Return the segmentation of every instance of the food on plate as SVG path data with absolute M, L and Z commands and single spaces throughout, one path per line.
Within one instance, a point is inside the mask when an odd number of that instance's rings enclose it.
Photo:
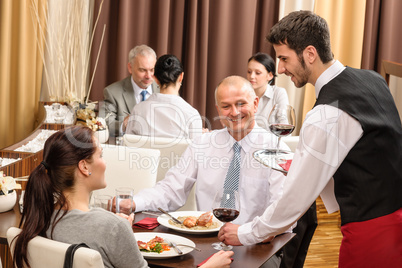
M 147 242 L 139 241 L 138 239 L 137 243 L 138 247 L 139 247 L 140 251 L 152 252 L 161 253 L 164 251 L 168 251 L 170 250 L 170 246 L 166 243 L 165 243 L 163 238 L 156 236 L 154 238 Z
M 204 213 L 197 217 L 198 216 L 181 216 L 177 217 L 179 220 L 183 222 L 183 224 L 179 224 L 175 223 L 171 220 L 169 220 L 169 224 L 170 224 L 183 229 L 200 230 L 205 230 L 218 228 L 219 224 L 219 222 L 214 222 L 212 213 L 210 211 Z
M 183 221 L 183 225 L 184 225 L 189 228 L 196 226 L 198 221 L 198 218 L 194 216 L 190 216 L 188 217 Z
M 203 214 L 198 218 L 198 225 L 201 226 L 209 227 L 212 223 L 213 216 L 211 212 L 207 212 Z

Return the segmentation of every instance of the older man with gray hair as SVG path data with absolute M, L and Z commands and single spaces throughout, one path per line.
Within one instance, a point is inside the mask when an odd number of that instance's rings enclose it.
M 104 90 L 104 103 L 100 107 L 99 115 L 104 118 L 107 114 L 111 113 L 111 116 L 109 116 L 107 122 L 111 136 L 118 136 L 123 134 L 127 125 L 129 116 L 131 111 L 136 104 L 147 99 L 152 93 L 159 92 L 159 89 L 153 79 L 155 65 L 157 57 L 155 51 L 147 45 L 140 45 L 135 47 L 129 52 L 127 68 L 131 75 L 123 79 L 108 86 Z
M 282 196 L 282 187 L 285 177 L 282 173 L 262 165 L 253 158 L 253 153 L 257 150 L 276 147 L 277 139 L 273 134 L 256 125 L 254 116 L 257 110 L 259 100 L 252 86 L 248 80 L 239 76 L 231 76 L 222 80 L 215 90 L 216 106 L 219 115 L 219 119 L 225 128 L 206 133 L 194 139 L 183 154 L 178 163 L 167 172 L 165 178 L 157 183 L 155 187 L 143 190 L 134 196 L 134 206 L 136 211 L 149 210 L 156 210 L 160 207 L 166 210 L 173 211 L 184 205 L 193 186 L 196 182 L 195 194 L 198 211 L 211 211 L 213 199 L 216 192 L 221 189 L 225 189 L 226 181 L 235 178 L 240 198 L 240 215 L 233 222 L 240 224 L 251 220 L 262 213 L 264 209 Z M 227 176 L 230 172 L 231 164 L 236 154 L 240 168 L 237 176 Z M 279 267 L 281 256 L 271 258 L 274 265 L 268 267 Z M 283 150 L 289 148 L 282 142 L 280 146 Z M 273 237 L 266 237 L 267 241 Z

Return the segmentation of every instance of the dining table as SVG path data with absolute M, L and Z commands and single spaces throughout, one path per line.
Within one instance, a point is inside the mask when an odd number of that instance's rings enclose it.
M 171 234 L 186 238 L 194 242 L 197 248 L 199 248 L 201 251 L 194 250 L 187 254 L 167 259 L 159 258 L 146 259 L 150 267 L 169 267 L 194 268 L 212 255 L 218 251 L 210 245 L 215 242 L 220 242 L 217 237 L 218 232 L 206 233 L 184 233 L 168 227 L 164 225 L 160 225 L 152 230 L 136 227 L 133 225 L 133 233 L 142 232 L 150 232 Z M 249 267 L 247 268 L 259 267 L 271 258 L 275 254 L 281 250 L 295 235 L 294 233 L 285 233 L 275 237 L 274 240 L 268 243 L 263 243 L 247 246 L 234 246 L 232 250 L 234 252 L 233 261 L 230 267 L 239 268 Z M 148 217 L 152 217 L 157 218 L 157 216 L 141 213 L 136 213 L 134 223 L 136 223 Z
M 137 227 L 133 224 L 133 233 L 140 233 L 147 232 L 164 233 L 174 235 L 186 238 L 194 242 L 199 251 L 194 250 L 186 254 L 166 259 L 162 258 L 150 259 L 146 259 L 150 267 L 179 267 L 184 268 L 189 267 L 193 268 L 218 251 L 210 245 L 215 242 L 219 242 L 217 236 L 217 232 L 196 234 L 180 232 L 162 225 L 160 225 L 153 229 L 145 229 Z M 254 267 L 260 267 L 283 247 L 287 243 L 296 235 L 293 233 L 286 233 L 275 237 L 274 241 L 248 246 L 234 246 L 232 250 L 234 251 L 233 260 L 231 267 L 235 268 Z M 21 218 L 21 214 L 19 210 L 18 201 L 14 208 L 7 212 L 0 213 L 0 242 L 1 256 L 4 268 L 12 267 L 12 262 L 7 243 L 7 239 L 6 235 L 7 231 L 10 227 L 18 227 Z M 134 224 L 148 217 L 158 218 L 154 216 L 140 212 L 135 214 Z

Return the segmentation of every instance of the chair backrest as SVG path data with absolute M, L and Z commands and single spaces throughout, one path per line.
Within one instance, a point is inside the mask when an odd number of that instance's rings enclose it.
M 115 196 L 115 189 L 119 187 L 130 187 L 134 189 L 134 194 L 145 188 L 149 188 L 155 186 L 160 154 L 159 150 L 140 148 L 135 148 L 123 146 L 117 146 L 105 144 L 103 146 L 103 157 L 106 163 L 105 179 L 107 184 L 106 188 L 97 190 L 93 192 L 93 195 L 104 194 Z
M 32 268 L 42 268 L 46 267 L 59 268 L 63 267 L 65 255 L 66 251 L 70 244 L 59 242 L 39 236 L 37 236 L 28 243 L 28 260 Z M 87 248 L 79 248 L 74 255 L 73 268 L 86 268 L 95 267 L 100 268 L 104 267 L 102 258 L 99 252 L 95 250 Z M 12 255 L 14 252 L 15 243 L 12 243 L 13 239 L 21 232 L 21 229 L 14 227 L 10 227 L 7 232 L 7 239 Z
M 191 140 L 183 138 L 172 138 L 156 137 L 144 136 L 129 134 L 125 134 L 123 137 L 123 143 L 125 146 L 141 148 L 149 148 L 156 149 L 160 151 L 160 159 L 158 169 L 157 181 L 162 180 L 165 176 L 166 172 L 173 166 L 177 164 L 178 161 L 183 153 L 187 148 L 191 141 Z M 178 210 L 185 211 L 190 211 L 197 210 L 196 206 L 195 197 L 195 184 L 188 197 L 186 204 Z
M 402 121 L 402 96 L 401 92 L 402 86 L 402 63 L 393 62 L 385 60 L 382 61 L 381 70 L 381 74 L 385 79 L 390 89 L 391 93 L 393 97 L 401 119 Z
M 398 77 L 402 77 L 402 64 L 386 60 L 384 60 L 382 61 L 381 70 L 381 75 L 383 76 L 389 86 L 390 75 L 392 75 Z
M 295 152 L 296 149 L 299 141 L 299 136 L 285 136 L 287 137 L 283 137 L 281 140 L 287 144 L 292 152 Z

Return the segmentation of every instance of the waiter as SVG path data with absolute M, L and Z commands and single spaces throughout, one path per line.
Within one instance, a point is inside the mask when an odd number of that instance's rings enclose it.
M 402 130 L 400 118 L 390 91 L 384 79 L 374 71 L 354 69 L 343 65 L 333 58 L 330 46 L 330 35 L 326 21 L 310 11 L 298 11 L 291 13 L 276 24 L 271 30 L 267 38 L 273 45 L 279 59 L 278 72 L 288 75 L 298 88 L 310 83 L 315 86 L 317 101 L 314 107 L 307 115 L 300 133 L 300 141 L 285 183 L 283 197 L 268 207 L 262 215 L 241 226 L 228 223 L 219 231 L 218 238 L 227 244 L 238 245 L 249 245 L 263 241 L 266 237 L 282 233 L 304 213 L 320 193 L 328 211 L 328 203 L 340 207 L 343 237 L 339 257 L 339 267 L 402 267 Z M 336 202 L 329 202 L 331 195 L 336 197 Z

